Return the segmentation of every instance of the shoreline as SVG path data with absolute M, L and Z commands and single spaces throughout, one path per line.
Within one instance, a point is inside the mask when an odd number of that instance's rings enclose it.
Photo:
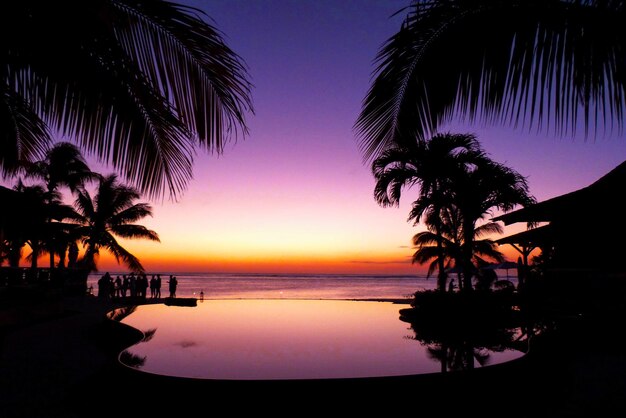
M 107 312 L 129 304 L 107 303 L 94 297 L 63 298 L 62 312 L 12 327 L 1 327 L 0 404 L 3 417 L 82 417 L 98 403 L 99 395 L 106 394 L 111 398 L 97 408 L 111 416 L 128 416 L 161 412 L 171 407 L 180 414 L 192 414 L 203 410 L 202 404 L 210 408 L 217 407 L 280 414 L 276 402 L 288 399 L 310 411 L 372 412 L 372 408 L 409 413 L 413 410 L 441 413 L 474 412 L 487 416 L 529 417 L 602 416 L 602 411 L 626 411 L 626 353 L 621 346 L 605 350 L 585 345 L 567 352 L 562 352 L 569 343 L 567 334 L 532 343 L 530 352 L 518 360 L 464 372 L 372 378 L 270 381 L 220 381 L 159 376 L 128 368 L 117 362 L 117 355 L 135 339 L 139 330 L 105 318 Z M 122 410 L 115 402 L 115 393 L 137 393 L 138 405 L 126 405 Z M 348 300 L 389 302 L 407 305 L 409 299 L 369 299 Z M 150 400 L 153 390 L 159 400 L 155 405 Z M 164 303 L 163 299 L 158 301 L 148 299 L 145 303 Z

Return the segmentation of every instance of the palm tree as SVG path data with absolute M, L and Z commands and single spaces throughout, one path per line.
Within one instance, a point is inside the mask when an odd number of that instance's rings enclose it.
M 443 239 L 439 224 L 440 212 L 445 206 L 444 192 L 448 189 L 449 172 L 458 166 L 484 158 L 484 154 L 475 136 L 470 134 L 455 134 L 447 133 L 433 136 L 429 141 L 418 142 L 409 148 L 391 148 L 383 152 L 372 164 L 372 169 L 376 182 L 374 194 L 376 201 L 383 207 L 398 205 L 400 200 L 403 188 L 417 185 L 420 189 L 419 195 L 422 202 L 429 201 L 429 205 L 423 207 L 425 211 L 428 207 L 432 212 L 431 218 L 435 233 L 440 237 L 438 245 L 439 253 L 443 252 Z M 438 289 L 445 290 L 445 272 L 443 257 L 438 257 Z M 413 219 L 419 220 L 421 215 Z
M 27 244 L 31 249 L 31 253 L 25 258 L 31 262 L 32 271 L 36 269 L 38 265 L 38 258 L 43 251 L 44 245 L 44 238 L 48 216 L 48 203 L 45 189 L 41 185 L 27 186 L 19 180 L 14 189 L 23 196 L 22 201 L 23 205 L 18 219 L 14 219 L 14 234 L 11 234 L 13 242 L 12 246 L 16 252 Z
M 24 161 L 25 178 L 34 178 L 43 181 L 49 194 L 55 192 L 62 186 L 67 187 L 73 194 L 79 189 L 84 187 L 85 182 L 97 179 L 99 175 L 91 170 L 81 153 L 80 149 L 74 144 L 67 142 L 61 142 L 54 145 L 46 151 L 44 159 L 39 161 L 34 162 Z
M 192 175 L 193 158 L 198 148 L 221 152 L 226 141 L 242 133 L 247 134 L 245 113 L 253 110 L 250 96 L 251 86 L 244 61 L 226 45 L 220 32 L 206 20 L 202 12 L 194 8 L 162 0 L 135 1 L 131 0 L 92 0 L 83 2 L 34 0 L 6 3 L 0 16 L 0 61 L 0 129 L 4 138 L 0 144 L 0 173 L 13 174 L 22 160 L 36 160 L 44 154 L 54 132 L 72 139 L 88 154 L 110 164 L 143 192 L 155 197 L 167 191 L 173 198 L 183 191 Z
M 414 235 L 412 241 L 416 250 L 412 258 L 413 263 L 424 264 L 429 263 L 427 274 L 429 276 L 443 264 L 445 269 L 463 265 L 464 235 L 458 225 L 462 220 L 456 208 L 447 208 L 440 213 L 444 216 L 440 225 L 440 235 L 433 232 L 432 222 L 426 222 L 428 229 Z M 472 248 L 471 260 L 475 270 L 481 265 L 485 264 L 485 258 L 499 262 L 505 261 L 495 242 L 487 237 L 495 233 L 502 233 L 502 226 L 494 222 L 489 222 L 476 227 L 470 244 Z M 443 280 L 438 282 L 438 289 L 441 291 L 445 290 L 445 275 Z M 458 284 L 463 288 L 468 284 L 462 282 Z M 443 252 L 439 245 L 442 241 Z
M 34 162 L 23 162 L 24 170 L 27 178 L 35 178 L 43 181 L 47 190 L 46 199 L 47 203 L 51 205 L 57 204 L 54 199 L 59 200 L 58 189 L 62 186 L 68 187 L 73 194 L 84 187 L 85 182 L 97 179 L 101 175 L 91 171 L 77 146 L 67 142 L 61 142 L 48 149 L 43 160 Z M 63 235 L 67 235 L 67 230 L 71 226 L 65 225 L 65 231 L 60 230 L 58 225 L 51 225 L 52 219 L 49 219 L 47 226 L 49 230 L 47 246 L 50 258 L 50 269 L 54 269 L 54 255 L 58 252 L 61 264 L 70 238 L 62 239 Z M 68 213 L 66 218 L 75 218 L 74 214 Z M 56 233 L 52 233 L 56 226 Z
M 12 255 L 12 265 L 21 258 L 21 249 L 26 243 L 32 249 L 31 253 L 26 257 L 31 263 L 31 267 L 34 271 L 38 265 L 38 257 L 47 251 L 54 255 L 54 238 L 71 226 L 62 221 L 69 219 L 74 219 L 76 214 L 71 206 L 63 204 L 60 199 L 58 192 L 48 193 L 44 187 L 40 185 L 25 186 L 20 179 L 14 189 L 20 195 L 19 199 L 15 199 L 12 203 L 19 205 L 19 211 L 14 211 L 14 217 L 11 224 L 6 230 Z
M 117 242 L 116 237 L 131 239 L 143 238 L 158 242 L 159 238 L 157 233 L 143 226 L 133 223 L 153 213 L 151 207 L 145 203 L 133 203 L 141 196 L 135 189 L 118 183 L 117 175 L 111 174 L 101 179 L 93 199 L 87 190 L 79 191 L 75 202 L 75 206 L 82 217 L 82 226 L 76 228 L 75 233 L 82 237 L 82 242 L 86 249 L 81 263 L 92 271 L 97 271 L 96 264 L 96 259 L 101 248 L 104 248 L 114 255 L 118 262 L 123 262 L 131 271 L 143 272 L 144 268 L 138 259 L 124 248 Z
M 463 289 L 472 290 L 474 246 L 477 224 L 494 210 L 508 211 L 519 205 L 525 206 L 533 203 L 534 199 L 529 194 L 526 179 L 514 170 L 493 161 L 486 155 L 473 135 L 465 134 L 437 134 L 427 141 L 419 141 L 409 149 L 392 148 L 384 151 L 373 163 L 373 171 L 376 179 L 375 198 L 383 206 L 398 204 L 403 186 L 420 185 L 419 197 L 414 202 L 409 217 L 416 225 L 423 220 L 439 238 L 437 263 L 438 275 L 438 289 L 444 291 L 446 282 L 445 267 L 445 240 L 453 237 L 452 241 L 459 243 L 461 252 L 456 260 L 456 266 L 463 269 Z M 495 233 L 502 233 L 493 223 L 481 230 Z
M 593 125 L 607 124 L 606 128 L 623 127 L 626 93 L 626 34 L 623 29 L 626 22 L 626 7 L 623 1 L 571 0 L 415 0 L 404 10 L 406 17 L 399 31 L 388 39 L 377 55 L 374 81 L 367 93 L 355 125 L 364 159 L 375 158 L 390 147 L 408 147 L 436 133 L 438 128 L 455 117 L 462 116 L 492 123 L 523 124 L 560 134 L 574 133 L 578 120 L 584 121 L 585 133 L 591 132 Z
M 528 206 L 536 202 L 530 194 L 526 178 L 514 170 L 499 163 L 486 159 L 475 165 L 468 165 L 460 166 L 458 170 L 451 172 L 448 193 L 454 205 L 458 210 L 462 220 L 461 229 L 463 236 L 461 263 L 460 267 L 463 269 L 464 289 L 470 290 L 474 268 L 472 262 L 474 251 L 473 245 L 477 224 L 492 215 L 494 210 L 509 211 L 518 206 Z M 494 226 L 487 228 L 486 232 L 503 232 Z

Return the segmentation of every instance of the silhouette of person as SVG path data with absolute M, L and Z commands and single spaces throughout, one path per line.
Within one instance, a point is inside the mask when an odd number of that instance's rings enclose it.
M 107 272 L 101 276 L 101 277 L 98 281 L 98 298 L 109 299 L 111 295 L 111 289 L 112 281 L 109 273 Z
M 161 289 L 162 281 L 161 276 L 159 273 L 156 278 L 155 287 L 155 297 L 157 298 L 161 298 Z
M 153 300 L 156 296 L 156 276 L 154 275 L 153 274 L 150 280 L 150 286 L 149 284 L 150 290 L 150 295 Z
M 455 285 L 454 280 L 455 279 L 451 279 L 448 285 L 448 292 L 454 292 Z
M 130 285 L 130 281 L 127 275 L 123 275 L 122 286 L 122 294 L 123 298 L 126 298 Z
M 122 297 L 122 280 L 120 276 L 118 275 L 115 280 L 114 289 L 115 287 L 115 297 L 118 298 Z
M 170 298 L 175 298 L 176 296 L 177 282 L 178 284 L 176 277 L 170 274 L 169 285 Z

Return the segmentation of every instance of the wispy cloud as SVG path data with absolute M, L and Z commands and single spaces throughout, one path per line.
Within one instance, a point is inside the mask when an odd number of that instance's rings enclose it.
M 187 348 L 192 347 L 197 345 L 197 342 L 193 341 L 181 341 L 174 344 L 177 345 L 178 345 L 183 348 Z
M 371 264 L 380 265 L 401 264 L 406 264 L 411 259 L 408 257 L 404 257 L 406 258 L 391 260 L 352 260 L 348 261 L 351 263 L 358 264 Z

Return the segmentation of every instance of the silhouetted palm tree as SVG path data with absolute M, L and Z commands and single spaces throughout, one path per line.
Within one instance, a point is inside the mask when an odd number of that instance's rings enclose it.
M 622 127 L 624 122 L 626 78 L 626 4 L 622 1 L 568 0 L 415 0 L 405 9 L 406 17 L 399 31 L 387 40 L 376 56 L 375 78 L 367 93 L 355 126 L 362 152 L 366 159 L 375 158 L 390 147 L 411 148 L 416 141 L 425 140 L 456 115 L 493 123 L 520 124 L 552 130 L 558 134 L 573 133 L 579 120 L 584 121 L 586 132 L 593 124 Z
M 443 216 L 439 212 L 446 206 L 444 195 L 448 187 L 449 176 L 451 171 L 456 170 L 459 165 L 469 164 L 485 158 L 483 153 L 475 136 L 470 134 L 455 134 L 447 133 L 433 136 L 429 141 L 420 141 L 410 148 L 392 148 L 384 151 L 372 164 L 372 169 L 376 182 L 374 194 L 376 201 L 384 207 L 399 204 L 403 188 L 419 185 L 419 197 L 422 203 L 427 201 L 431 203 L 423 208 L 431 211 L 431 219 L 435 234 L 441 237 L 439 219 Z M 444 257 L 438 257 L 438 289 L 445 290 Z M 440 239 L 438 246 L 441 254 L 443 244 Z M 421 216 L 408 217 L 419 222 Z
M 73 193 L 84 187 L 85 182 L 97 179 L 100 175 L 91 171 L 78 148 L 71 143 L 61 142 L 48 149 L 43 160 L 34 162 L 23 162 L 26 178 L 33 178 L 43 181 L 47 190 L 46 199 L 49 204 L 54 204 L 54 200 L 59 198 L 58 192 L 60 187 L 65 186 Z M 48 233 L 46 246 L 50 257 L 50 269 L 54 269 L 54 254 L 59 254 L 61 264 L 64 259 L 66 250 L 71 238 L 67 233 L 71 225 L 65 225 L 64 231 L 58 228 L 62 225 L 46 225 L 51 232 L 56 227 L 58 233 Z M 52 218 L 47 221 L 52 223 Z
M 461 252 L 456 260 L 456 267 L 463 269 L 463 289 L 472 290 L 474 246 L 477 224 L 494 210 L 508 211 L 519 205 L 525 206 L 535 201 L 529 194 L 526 179 L 514 170 L 493 161 L 483 152 L 476 138 L 468 134 L 437 134 L 427 141 L 418 141 L 413 147 L 402 149 L 392 148 L 384 151 L 373 163 L 373 171 L 376 179 L 375 198 L 383 206 L 398 204 L 403 186 L 420 185 L 419 197 L 414 202 L 408 218 L 417 224 L 423 220 L 435 235 L 440 237 L 438 245 L 440 256 L 435 259 L 438 265 L 438 290 L 445 290 L 446 277 L 445 273 L 444 238 L 460 245 Z M 496 224 L 489 224 L 478 230 L 501 233 Z
M 36 160 L 43 155 L 51 141 L 51 131 L 72 138 L 85 152 L 111 164 L 143 192 L 155 197 L 168 191 L 174 197 L 183 190 L 192 174 L 192 161 L 197 148 L 221 152 L 226 141 L 240 133 L 247 134 L 245 111 L 253 111 L 250 95 L 251 87 L 244 62 L 224 42 L 221 34 L 198 9 L 162 0 L 121 0 L 59 1 L 34 0 L 4 3 L 0 19 L 0 117 L 0 172 L 14 173 L 20 160 Z
M 57 192 L 50 193 L 41 185 L 26 186 L 20 180 L 14 188 L 22 196 L 14 204 L 20 204 L 20 210 L 17 215 L 7 233 L 12 253 L 13 265 L 16 259 L 19 263 L 21 248 L 27 243 L 32 251 L 25 259 L 30 260 L 32 269 L 36 269 L 38 264 L 38 257 L 47 251 L 54 253 L 53 243 L 55 237 L 68 229 L 70 225 L 62 222 L 67 219 L 75 219 L 76 214 L 72 207 L 62 203 Z
M 514 170 L 499 163 L 489 160 L 484 160 L 480 164 L 459 166 L 459 170 L 451 172 L 449 188 L 446 192 L 459 212 L 462 220 L 461 231 L 463 235 L 462 254 L 460 266 L 463 270 L 464 289 L 468 290 L 472 288 L 471 280 L 474 272 L 472 260 L 474 252 L 474 239 L 477 224 L 492 215 L 495 210 L 506 212 L 511 210 L 518 206 L 527 206 L 535 203 L 535 199 L 530 195 L 526 178 Z M 485 224 L 485 227 L 492 228 L 491 232 L 503 232 L 495 229 L 498 224 Z
M 439 213 L 443 216 L 439 235 L 432 231 L 432 224 L 427 220 L 426 224 L 429 229 L 415 234 L 412 240 L 416 250 L 412 258 L 413 263 L 423 264 L 429 263 L 427 274 L 430 275 L 443 264 L 444 269 L 456 266 L 461 266 L 463 262 L 464 235 L 458 225 L 463 222 L 457 211 L 453 208 L 443 210 Z M 502 228 L 499 224 L 491 222 L 475 227 L 471 244 L 472 248 L 472 261 L 474 268 L 485 263 L 484 257 L 497 262 L 501 262 L 505 259 L 494 240 L 485 237 L 495 233 L 502 233 Z M 438 280 L 438 290 L 445 291 L 445 278 L 441 284 Z M 443 252 L 439 247 L 439 242 L 443 243 Z M 465 283 L 458 283 L 462 290 Z
M 443 343 L 431 343 L 427 345 L 427 352 L 429 357 L 441 363 L 441 371 L 444 372 L 471 370 L 475 368 L 474 362 L 476 361 L 482 368 L 489 361 L 490 357 L 489 351 L 480 347 L 474 347 L 467 343 L 450 347 Z
M 158 234 L 135 222 L 153 213 L 149 204 L 133 202 L 141 196 L 134 188 L 119 184 L 115 173 L 101 179 L 95 195 L 93 199 L 87 190 L 79 191 L 75 206 L 82 217 L 82 225 L 75 230 L 76 235 L 81 236 L 85 251 L 82 262 L 85 268 L 96 271 L 96 258 L 101 248 L 104 248 L 114 255 L 118 262 L 123 262 L 131 271 L 142 272 L 145 270 L 139 260 L 120 245 L 115 237 L 134 239 L 141 238 L 159 242 Z
M 61 142 L 54 145 L 46 151 L 44 159 L 36 162 L 24 162 L 25 173 L 25 177 L 37 179 L 43 181 L 49 193 L 55 192 L 61 187 L 67 187 L 74 194 L 76 190 L 84 187 L 85 182 L 97 179 L 101 176 L 93 171 L 92 172 L 77 146 L 67 142 Z

